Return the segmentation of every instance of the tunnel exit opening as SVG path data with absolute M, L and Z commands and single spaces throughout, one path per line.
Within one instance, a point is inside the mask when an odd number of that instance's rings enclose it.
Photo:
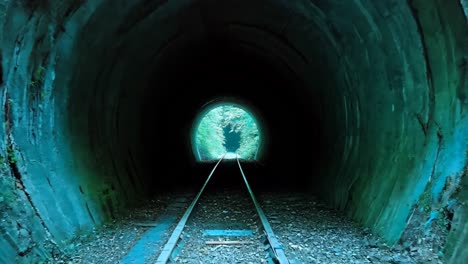
M 239 158 L 246 161 L 257 161 L 259 156 L 261 141 L 261 134 L 258 123 L 251 112 L 241 105 L 228 102 L 221 102 L 207 107 L 199 115 L 194 123 L 194 127 L 192 130 L 192 148 L 197 161 L 200 162 L 215 161 L 223 157 L 226 159 L 234 159 Z

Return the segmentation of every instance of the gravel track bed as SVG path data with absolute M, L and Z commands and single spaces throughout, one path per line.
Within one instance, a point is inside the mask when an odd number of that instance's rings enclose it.
M 244 192 L 238 191 L 225 190 L 215 193 L 206 193 L 201 198 L 185 228 L 182 237 L 184 245 L 178 257 L 175 259 L 176 263 L 253 263 L 266 263 L 266 252 L 262 240 L 264 236 L 259 231 L 259 220 L 254 206 L 246 190 Z M 253 236 L 231 237 L 223 237 L 205 236 L 202 231 L 211 229 L 244 230 L 249 230 L 253 231 Z M 239 241 L 245 244 L 237 245 L 206 245 L 207 241 Z
M 442 263 L 441 258 L 435 251 L 422 247 L 412 247 L 405 249 L 399 245 L 390 247 L 378 237 L 370 233 L 369 229 L 363 227 L 350 220 L 341 212 L 333 210 L 311 196 L 303 193 L 289 193 L 285 194 L 271 193 L 259 195 L 259 199 L 275 233 L 284 247 L 286 255 L 289 259 L 295 259 L 302 263 L 352 263 L 382 263 L 405 264 L 415 263 L 434 264 Z

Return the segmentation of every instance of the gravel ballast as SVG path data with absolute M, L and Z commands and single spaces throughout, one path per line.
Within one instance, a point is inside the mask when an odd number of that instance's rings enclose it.
M 419 244 L 389 246 L 367 229 L 353 222 L 341 212 L 328 207 L 312 196 L 305 193 L 272 193 L 257 193 L 257 197 L 279 241 L 283 245 L 287 258 L 298 263 L 391 263 L 398 264 L 423 263 L 436 264 L 443 263 L 441 254 L 437 249 L 424 243 L 424 237 L 415 240 L 423 242 Z M 193 212 L 182 234 L 177 255 L 174 259 L 176 263 L 253 263 L 267 263 L 268 251 L 264 244 L 265 238 L 255 207 L 245 189 L 221 189 L 203 194 Z M 185 194 L 181 203 L 180 194 L 166 194 L 156 197 L 143 206 L 132 211 L 124 217 L 104 225 L 100 228 L 78 236 L 46 263 L 118 263 L 147 231 L 157 225 L 157 219 L 168 211 L 168 207 L 175 202 L 184 204 L 179 211 L 169 211 L 181 217 L 195 194 Z M 252 231 L 252 236 L 214 236 L 205 234 L 207 230 L 235 230 Z M 154 244 L 154 252 L 150 253 L 152 257 L 147 259 L 147 263 L 154 263 L 165 242 L 171 234 L 174 224 L 160 242 Z

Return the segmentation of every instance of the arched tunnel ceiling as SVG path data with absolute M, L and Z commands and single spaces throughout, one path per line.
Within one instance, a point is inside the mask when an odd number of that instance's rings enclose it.
M 98 224 L 152 193 L 197 183 L 190 174 L 198 173 L 190 148 L 190 126 L 204 104 L 215 98 L 226 96 L 238 98 L 257 108 L 267 130 L 265 165 L 256 171 L 261 181 L 267 178 L 278 185 L 303 186 L 392 242 L 399 240 L 411 211 L 425 194 L 433 195 L 433 208 L 446 207 L 447 181 L 459 182 L 466 168 L 468 123 L 466 114 L 468 101 L 466 66 L 466 19 L 461 2 L 453 1 L 290 1 L 271 0 L 255 1 L 71 1 L 30 2 L 4 1 L 1 18 L 2 66 L 2 119 L 5 125 L 0 129 L 5 175 L 11 178 L 2 189 L 28 204 L 26 211 L 18 212 L 12 202 L 5 205 L 10 215 L 32 214 L 36 219 L 24 226 L 43 226 L 32 231 L 37 241 L 49 234 L 59 240 L 69 237 L 77 230 Z M 13 253 L 22 242 L 21 238 L 7 239 L 3 236 L 1 242 Z M 22 190 L 12 189 L 12 182 L 17 182 Z M 460 209 L 460 216 L 467 217 L 467 209 Z M 454 242 L 453 251 L 456 256 L 458 242 Z

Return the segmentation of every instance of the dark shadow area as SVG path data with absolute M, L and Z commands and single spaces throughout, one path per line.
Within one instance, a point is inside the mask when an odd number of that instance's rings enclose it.
M 223 129 L 223 131 L 225 138 L 225 145 L 227 152 L 230 152 L 235 153 L 239 147 L 240 145 L 240 133 L 232 130 L 232 126 L 230 124 Z
M 192 186 L 200 186 L 214 164 L 196 164 L 192 155 L 189 132 L 193 121 L 202 107 L 214 99 L 223 97 L 238 98 L 257 109 L 269 134 L 264 140 L 269 149 L 263 161 L 255 164 L 249 164 L 246 168 L 264 188 L 310 188 L 311 175 L 300 173 L 304 170 L 310 172 L 319 163 L 320 125 L 318 118 L 315 122 L 311 117 L 319 117 L 315 107 L 310 107 L 307 102 L 313 101 L 312 96 L 290 70 L 272 57 L 247 49 L 238 43 L 221 38 L 211 38 L 181 46 L 174 44 L 164 52 L 154 69 L 153 79 L 148 81 L 147 94 L 142 100 L 142 116 L 145 126 L 141 128 L 145 151 L 143 164 L 148 164 L 146 171 L 153 171 L 154 158 L 158 160 L 158 177 L 150 178 L 146 183 L 155 191 L 161 188 L 165 191 L 181 188 L 185 185 Z M 307 115 L 309 122 L 302 122 Z M 156 129 L 150 128 L 155 123 Z M 307 162 L 303 161 L 307 155 Z M 157 83 L 159 87 L 152 86 Z

